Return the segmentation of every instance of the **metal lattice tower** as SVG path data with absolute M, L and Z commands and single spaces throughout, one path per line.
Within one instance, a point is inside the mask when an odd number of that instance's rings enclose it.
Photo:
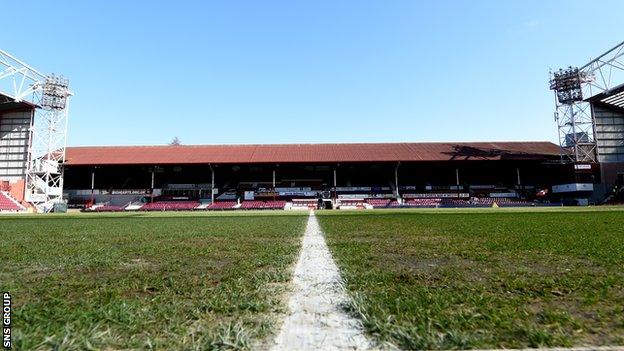
M 624 41 L 583 66 L 579 68 L 575 67 L 570 67 L 550 73 L 550 89 L 555 92 L 555 119 L 557 123 L 562 156 L 574 162 L 597 162 L 597 147 L 595 137 L 595 122 L 591 106 L 586 99 L 599 93 L 607 91 L 613 87 L 613 82 L 624 77 Z
M 49 212 L 55 203 L 62 201 L 63 179 L 62 165 L 65 159 L 68 112 L 68 101 L 71 94 L 68 80 L 58 76 L 43 74 L 6 52 L 0 49 L 0 92 L 18 102 L 24 101 L 34 105 L 34 113 L 29 130 L 29 138 L 30 142 L 26 175 L 26 184 L 25 199 L 30 202 L 41 212 Z

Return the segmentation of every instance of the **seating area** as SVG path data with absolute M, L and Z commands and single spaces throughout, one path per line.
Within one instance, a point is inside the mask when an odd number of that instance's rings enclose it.
M 364 201 L 369 204 L 375 208 L 385 208 L 389 207 L 389 206 L 393 200 L 392 199 L 384 198 L 369 198 Z
M 410 199 L 407 199 L 405 203 L 404 202 L 405 207 L 410 207 L 429 208 L 433 208 L 440 207 L 442 204 L 442 199 L 438 198 L 414 198 Z
M 465 199 L 452 199 L 444 198 L 446 199 L 441 199 L 441 207 L 471 207 L 469 200 Z
M 274 200 L 270 201 L 252 200 L 247 200 L 242 202 L 241 209 L 251 210 L 256 209 L 260 210 L 267 209 L 283 209 L 286 204 L 286 201 Z
M 398 208 L 402 206 L 396 199 L 392 199 L 388 205 L 385 207 L 390 208 Z
M 337 207 L 342 209 L 383 208 L 433 208 L 456 207 L 491 207 L 494 203 L 502 207 L 527 206 L 536 206 L 534 202 L 513 198 L 474 197 L 470 199 L 442 198 L 408 198 L 401 204 L 396 199 L 384 198 L 349 199 L 340 199 Z M 168 211 L 201 210 L 259 210 L 300 209 L 305 210 L 318 208 L 318 199 L 293 199 L 291 205 L 287 206 L 288 202 L 284 200 L 246 200 L 239 205 L 237 201 L 216 201 L 211 204 L 202 205 L 196 201 L 158 201 L 146 204 L 140 207 L 140 211 Z M 137 210 L 108 204 L 97 204 L 87 210 L 97 212 L 118 212 L 126 210 Z M 0 199 L 0 211 L 24 211 L 12 201 L 6 198 L 7 194 L 2 193 L 4 200 Z
M 293 199 L 291 208 L 296 210 L 297 209 L 316 209 L 318 205 L 318 200 L 316 199 Z
M 272 200 L 268 201 L 254 200 L 244 201 L 239 207 L 237 201 L 216 201 L 208 205 L 203 205 L 197 201 L 173 201 L 168 200 L 164 201 L 156 201 L 142 205 L 138 205 L 132 208 L 128 207 L 111 205 L 107 203 L 99 203 L 85 210 L 91 212 L 119 212 L 129 210 L 152 211 L 179 211 L 202 210 L 232 210 L 237 209 L 252 210 L 256 209 L 261 210 L 272 209 L 277 210 L 285 208 L 287 202 L 282 200 Z
M 285 208 L 287 202 L 286 201 L 278 200 L 274 200 L 270 201 L 266 201 L 265 205 L 265 209 L 284 209 L 284 206 Z
M 493 197 L 488 193 L 473 193 L 470 198 L 468 193 L 430 193 L 409 193 L 403 194 L 403 199 L 393 198 L 391 194 L 375 195 L 360 193 L 340 196 L 336 199 L 326 198 L 322 200 L 318 198 L 308 197 L 289 199 L 289 197 L 257 197 L 253 200 L 232 199 L 211 201 L 207 198 L 192 200 L 187 196 L 173 197 L 169 195 L 156 196 L 152 198 L 152 202 L 144 203 L 146 197 L 142 196 L 138 201 L 121 202 L 128 199 L 115 198 L 116 202 L 106 198 L 102 199 L 95 205 L 91 206 L 91 200 L 82 200 L 86 207 L 85 211 L 102 212 L 140 211 L 208 211 L 231 210 L 305 210 L 318 209 L 321 202 L 320 208 L 353 210 L 358 209 L 415 208 L 449 208 L 472 207 L 491 207 L 496 205 L 501 207 L 544 206 L 548 204 L 541 202 L 535 202 L 514 197 L 499 197 L 495 193 Z M 5 200 L 0 206 L 9 207 L 3 211 L 18 211 L 14 201 L 9 203 Z M 5 197 L 9 194 L 4 192 Z
M 206 207 L 206 210 L 229 210 L 234 209 L 234 208 L 237 204 L 237 202 L 235 201 L 216 201 Z
M 120 212 L 124 211 L 124 208 L 120 206 L 116 206 L 107 204 L 102 204 L 104 205 L 95 205 L 92 207 L 88 209 L 88 211 L 95 212 Z
M 365 200 L 363 199 L 340 199 L 339 202 L 338 208 L 341 209 L 360 209 L 365 208 L 364 203 L 365 205 Z
M 376 208 L 391 208 L 402 207 L 425 208 L 454 207 L 491 207 L 495 202 L 499 206 L 503 207 L 522 206 L 531 206 L 535 203 L 518 199 L 504 198 L 474 198 L 470 200 L 466 199 L 440 198 L 407 198 L 403 204 L 399 204 L 397 200 L 383 199 L 367 199 L 366 202 Z
M 144 205 L 139 209 L 142 211 L 177 211 L 192 210 L 199 206 L 199 201 L 158 201 L 156 202 L 148 203 Z
M 7 193 L 3 191 L 1 192 L 0 193 L 0 212 L 22 212 L 26 210 L 26 209 L 15 200 Z
M 478 198 L 474 198 L 470 203 L 477 204 L 491 206 L 495 203 L 499 206 L 503 207 L 526 206 L 533 206 L 534 202 L 519 199 L 515 198 L 501 198 L 483 197 Z

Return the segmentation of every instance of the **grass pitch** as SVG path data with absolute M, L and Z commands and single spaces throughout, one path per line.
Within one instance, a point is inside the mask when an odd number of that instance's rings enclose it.
M 367 331 L 381 341 L 388 341 L 406 349 L 602 345 L 624 345 L 624 212 L 607 208 L 597 210 L 575 209 L 516 210 L 503 208 L 458 210 L 318 211 L 318 218 L 354 300 L 351 312 L 361 318 Z M 12 292 L 14 345 L 18 349 L 246 349 L 258 347 L 277 328 L 275 314 L 285 311 L 284 291 L 298 252 L 308 213 L 270 212 L 182 213 L 141 213 L 0 217 L 0 263 L 0 290 Z
M 289 282 L 292 265 L 296 259 L 307 216 L 262 213 L 202 215 L 189 213 L 175 214 L 126 214 L 8 217 L 0 217 L 0 263 L 0 290 L 12 293 L 14 346 L 18 349 L 229 349 L 252 348 L 278 328 L 275 324 L 275 313 L 287 309 L 282 299 L 285 282 Z
M 390 342 L 407 349 L 486 348 L 513 348 L 547 346 L 624 345 L 624 212 L 604 210 L 529 210 L 486 209 L 482 210 L 463 210 L 344 212 L 319 213 L 318 218 L 355 302 L 351 308 L 362 320 L 367 331 L 381 341 Z

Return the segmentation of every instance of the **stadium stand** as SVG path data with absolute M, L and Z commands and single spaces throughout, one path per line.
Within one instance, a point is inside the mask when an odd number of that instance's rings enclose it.
M 301 209 L 305 210 L 310 209 L 316 209 L 318 206 L 318 200 L 314 199 L 293 199 L 292 202 L 291 209 L 296 210 Z
M 407 199 L 405 203 L 405 207 L 412 207 L 433 208 L 440 207 L 442 204 L 442 199 L 436 198 L 417 198 L 413 199 Z
M 392 199 L 382 198 L 369 198 L 364 201 L 369 204 L 374 208 L 388 208 L 393 200 Z
M 142 211 L 184 211 L 193 210 L 201 204 L 197 201 L 155 201 L 157 202 L 148 203 L 144 205 L 139 209 Z
M 264 201 L 248 200 L 247 200 L 243 202 L 240 207 L 242 209 L 263 209 L 264 207 Z
M 469 200 L 463 199 L 453 199 L 443 198 L 445 199 L 440 199 L 440 207 L 471 207 Z
M 124 207 L 108 204 L 96 204 L 91 207 L 87 209 L 87 211 L 92 212 L 120 212 L 124 211 Z
M 286 201 L 277 200 L 269 201 L 251 200 L 247 200 L 242 203 L 240 208 L 248 210 L 253 209 L 283 209 L 286 205 Z
M 339 201 L 338 208 L 341 209 L 361 209 L 366 208 L 365 203 L 366 203 L 365 199 L 340 199 Z
M 26 211 L 26 208 L 20 204 L 17 200 L 13 199 L 11 195 L 7 192 L 1 191 L 0 194 L 0 212 L 22 212 Z
M 144 205 L 144 203 L 140 201 L 130 201 L 124 208 L 124 210 L 129 211 L 133 211 L 140 210 Z
M 565 197 L 549 190 L 553 185 L 569 182 L 566 168 L 555 162 L 559 160 L 559 148 L 550 143 L 502 143 L 320 144 L 286 145 L 213 145 L 172 147 L 162 146 L 130 147 L 87 147 L 69 148 L 65 169 L 67 198 L 74 207 L 88 206 L 93 202 L 135 210 L 139 207 L 144 211 L 189 210 L 312 209 L 350 209 L 424 207 L 532 206 L 551 203 Z
M 265 207 L 267 209 L 284 209 L 287 203 L 286 201 L 278 200 L 275 200 L 271 201 L 267 201 Z
M 482 197 L 479 198 L 474 198 L 469 202 L 474 205 L 478 205 L 493 206 L 495 202 L 497 205 L 503 207 L 526 206 L 533 206 L 535 202 L 527 201 L 515 198 L 502 198 Z
M 234 201 L 216 201 L 206 207 L 206 210 L 229 210 L 234 209 L 238 202 Z

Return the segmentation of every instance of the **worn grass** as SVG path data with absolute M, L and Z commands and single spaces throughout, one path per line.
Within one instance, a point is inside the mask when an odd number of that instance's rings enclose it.
M 269 212 L 237 214 L 198 215 L 190 213 L 164 214 L 121 214 L 52 216 L 0 217 L 0 263 L 0 290 L 11 292 L 14 306 L 12 323 L 15 349 L 180 349 L 195 350 L 255 348 L 261 341 L 277 330 L 275 314 L 286 310 L 282 297 L 300 246 L 300 238 L 307 219 L 305 215 L 277 215 Z
M 471 210 L 319 212 L 318 218 L 354 301 L 351 311 L 362 319 L 365 329 L 379 341 L 392 343 L 404 349 L 514 348 L 533 347 L 596 345 L 624 345 L 624 212 L 612 209 L 562 211 L 557 209 L 537 210 Z

